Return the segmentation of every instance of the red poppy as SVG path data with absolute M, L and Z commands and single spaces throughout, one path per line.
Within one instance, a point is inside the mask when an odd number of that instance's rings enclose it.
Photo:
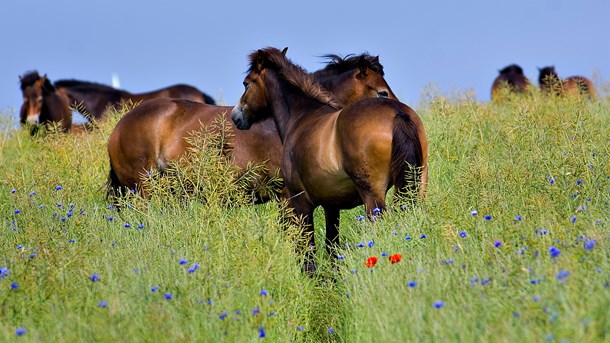
M 374 267 L 378 260 L 378 258 L 374 256 L 367 258 L 365 265 L 370 268 Z
M 401 261 L 402 257 L 402 255 L 398 254 L 394 254 L 390 256 L 389 255 L 389 259 L 392 264 L 396 263 Z

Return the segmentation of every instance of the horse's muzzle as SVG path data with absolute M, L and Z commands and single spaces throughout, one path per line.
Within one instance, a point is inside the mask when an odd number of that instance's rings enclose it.
M 39 113 L 35 113 L 37 114 L 29 115 L 27 116 L 26 121 L 31 125 L 38 125 L 40 120 L 40 115 Z
M 248 130 L 251 126 L 249 122 L 244 118 L 244 114 L 243 107 L 238 104 L 233 109 L 231 113 L 231 118 L 237 128 L 241 130 Z

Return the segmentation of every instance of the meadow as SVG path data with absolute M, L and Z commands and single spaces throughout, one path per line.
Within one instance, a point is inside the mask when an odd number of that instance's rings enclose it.
M 335 270 L 324 250 L 324 221 L 320 210 L 316 214 L 319 275 L 312 278 L 301 273 L 294 243 L 298 229 L 282 223 L 282 202 L 248 205 L 248 196 L 241 191 L 239 174 L 216 152 L 214 144 L 203 145 L 192 166 L 173 180 L 151 177 L 152 198 L 147 201 L 130 194 L 118 207 L 105 197 L 104 183 L 109 169 L 105 143 L 121 113 L 86 134 L 50 133 L 35 137 L 8 124 L 13 118 L 5 118 L 0 135 L 0 342 L 51 342 L 249 342 L 263 340 L 285 342 L 605 342 L 610 339 L 610 101 L 546 98 L 536 92 L 498 104 L 480 103 L 466 93 L 455 97 L 431 96 L 417 106 L 428 136 L 430 177 L 427 198 L 413 208 L 394 201 L 387 212 L 373 222 L 363 218 L 363 207 L 342 212 L 340 234 L 342 247 Z M 178 191 L 186 178 L 200 190 L 194 194 Z M 170 181 L 177 194 L 167 192 Z

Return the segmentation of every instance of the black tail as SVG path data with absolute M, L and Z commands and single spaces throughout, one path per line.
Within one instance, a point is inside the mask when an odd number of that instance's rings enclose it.
M 123 192 L 127 191 L 127 187 L 123 186 L 120 182 L 111 164 L 110 165 L 110 169 L 108 178 L 106 182 L 106 196 L 107 200 L 116 200 L 116 198 L 126 193 Z
M 216 103 L 214 99 L 210 96 L 207 94 L 203 92 L 201 92 L 201 93 L 204 98 L 205 103 L 211 105 L 216 105 Z
M 397 194 L 405 195 L 412 199 L 416 198 L 422 177 L 422 173 L 427 163 L 427 158 L 424 154 L 422 143 L 423 132 L 419 132 L 418 125 L 414 122 L 409 114 L 405 112 L 405 108 L 401 107 L 396 114 L 393 135 L 391 157 L 390 175 L 396 190 Z M 415 116 L 418 116 L 413 110 L 407 107 L 407 112 L 412 111 Z

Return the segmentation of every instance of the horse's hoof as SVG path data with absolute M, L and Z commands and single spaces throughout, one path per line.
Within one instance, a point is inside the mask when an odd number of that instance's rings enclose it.
M 308 262 L 305 262 L 302 269 L 305 274 L 311 277 L 315 275 L 316 271 L 316 269 L 315 262 L 311 261 L 306 261 Z

